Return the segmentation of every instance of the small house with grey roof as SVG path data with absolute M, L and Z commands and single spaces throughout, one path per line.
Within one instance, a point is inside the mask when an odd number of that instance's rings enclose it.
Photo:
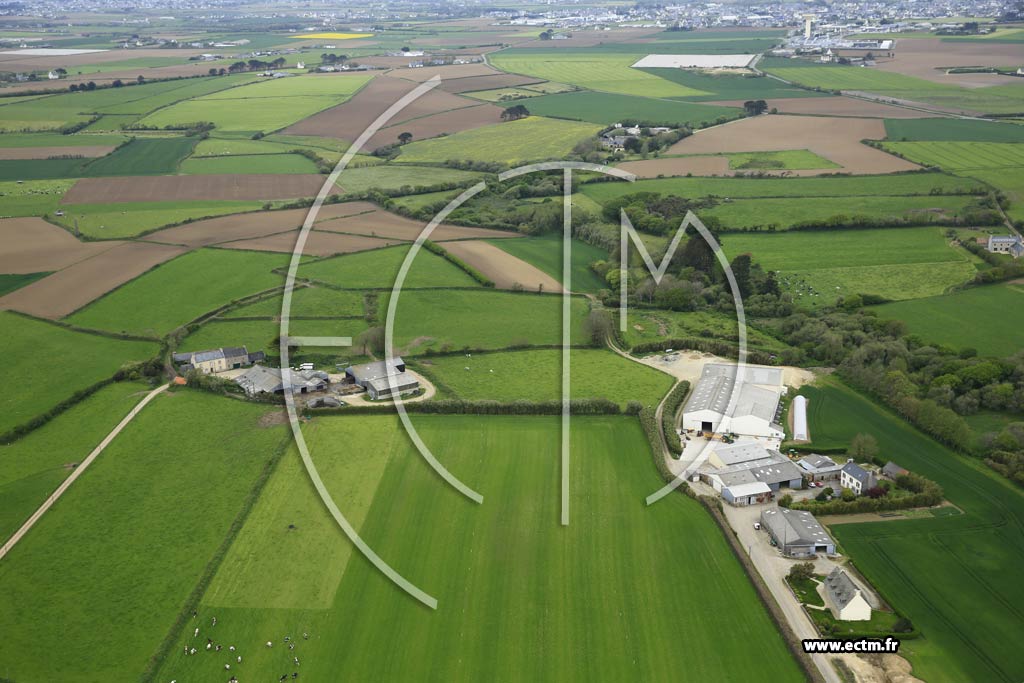
M 862 467 L 855 463 L 853 459 L 848 459 L 846 463 L 844 464 L 840 473 L 840 484 L 842 488 L 848 488 L 853 491 L 856 495 L 863 495 L 869 489 L 876 487 L 879 484 L 875 473 Z
M 823 584 L 825 601 L 836 619 L 847 621 L 865 621 L 871 619 L 872 608 L 860 589 L 847 573 L 841 567 L 835 567 L 826 577 Z

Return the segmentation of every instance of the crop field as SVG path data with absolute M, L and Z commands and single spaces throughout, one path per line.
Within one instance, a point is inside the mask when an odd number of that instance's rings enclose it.
M 272 272 L 274 268 L 285 266 L 288 260 L 281 255 L 211 249 L 205 249 L 186 254 L 151 271 L 118 289 L 71 316 L 68 321 L 83 327 L 135 333 L 159 337 L 205 313 L 227 304 L 236 299 L 283 284 L 283 277 Z
M 597 133 L 600 128 L 593 124 L 530 116 L 524 119 L 479 128 L 432 140 L 413 142 L 403 147 L 397 161 L 413 163 L 437 163 L 449 160 L 484 160 L 512 164 L 542 159 L 561 158 L 582 140 Z
M 883 222 L 890 219 L 908 218 L 933 220 L 937 222 L 954 218 L 976 203 L 976 198 L 969 196 L 945 196 L 915 197 L 889 197 L 873 198 L 869 201 L 859 197 L 835 197 L 826 202 L 815 202 L 800 198 L 741 199 L 698 212 L 700 216 L 716 216 L 725 228 L 732 229 L 774 225 L 783 230 L 793 225 L 808 223 L 825 223 L 834 217 L 862 217 Z
M 387 165 L 352 168 L 346 168 L 338 178 L 338 186 L 346 192 L 359 193 L 373 189 L 394 190 L 405 188 L 429 187 L 445 183 L 462 183 L 483 177 L 478 173 L 446 168 L 422 168 Z
M 740 75 L 727 73 L 718 73 L 695 70 L 663 68 L 641 69 L 649 74 L 678 84 L 694 91 L 693 95 L 685 96 L 688 101 L 724 101 L 735 100 L 828 97 L 823 93 L 813 92 L 771 78 L 749 74 Z M 651 49 L 660 49 L 660 45 L 654 44 Z
M 4 311 L 0 311 L 0 350 L 12 365 L 16 364 L 23 381 L 8 387 L 0 401 L 0 432 L 4 432 L 49 410 L 75 393 L 111 376 L 125 364 L 146 360 L 156 355 L 159 349 L 156 343 L 122 340 L 78 332 Z M 35 360 L 42 356 L 74 358 L 76 362 L 51 365 L 41 364 Z
M 541 79 L 576 85 L 588 89 L 634 96 L 663 98 L 699 96 L 707 93 L 659 77 L 631 67 L 643 54 L 638 49 L 631 54 L 599 53 L 574 54 L 570 55 L 555 51 L 513 49 L 500 52 L 491 58 L 491 63 L 502 70 L 536 77 Z
M 224 90 L 203 97 L 204 100 L 242 99 L 247 100 L 322 96 L 332 98 L 347 98 L 364 86 L 373 76 L 369 74 L 360 73 L 356 74 L 318 74 L 294 76 L 286 78 L 278 78 L 264 79 L 243 88 Z M 262 104 L 253 101 L 254 106 Z
M 691 662 L 691 674 L 707 681 L 736 675 L 794 682 L 802 677 L 715 526 L 694 501 L 675 495 L 648 509 L 637 502 L 660 485 L 638 424 L 626 418 L 574 418 L 572 425 L 572 526 L 557 526 L 558 420 L 544 417 L 417 417 L 418 429 L 446 466 L 495 503 L 473 506 L 443 486 L 410 448 L 392 416 L 316 418 L 305 430 L 328 486 L 369 544 L 406 576 L 439 598 L 439 610 L 428 612 L 401 593 L 351 551 L 314 497 L 297 457 L 284 460 L 204 598 L 198 623 L 217 615 L 217 640 L 235 643 L 246 656 L 238 671 L 292 671 L 291 654 L 300 657 L 302 678 L 403 679 L 418 677 L 427 659 L 438 678 L 492 678 L 670 680 L 678 675 L 677 664 L 659 655 L 682 639 L 705 654 Z M 182 648 L 193 642 L 191 625 L 185 625 L 158 674 L 158 680 L 212 678 L 222 666 L 218 658 L 182 656 Z M 267 639 L 305 632 L 311 637 L 296 641 L 296 651 L 262 645 Z M 712 636 L 720 627 L 736 636 L 724 644 Z M 434 653 L 458 649 L 459 657 L 434 657 Z M 523 657 L 523 651 L 549 653 L 539 658 Z M 293 535 L 285 530 L 290 522 L 304 531 Z M 644 556 L 642 572 L 634 558 Z M 487 625 L 501 622 L 500 633 Z M 401 637 L 403 648 L 391 647 Z
M 116 243 L 105 244 L 81 242 L 68 232 L 38 218 L 23 217 L 0 220 L 0 240 L 5 247 L 0 257 L 0 273 L 11 275 L 23 275 L 57 271 L 77 262 L 102 253 L 113 247 Z
M 187 174 L 257 174 L 265 173 L 276 174 L 316 174 L 319 168 L 309 159 L 299 154 L 277 154 L 235 155 L 220 157 L 193 158 L 185 160 L 180 167 L 180 172 Z
M 465 290 L 403 291 L 400 296 L 395 318 L 395 348 L 400 354 L 413 356 L 438 351 L 457 351 L 464 348 L 499 349 L 515 346 L 557 345 L 561 343 L 562 296 L 556 295 L 541 295 L 533 293 L 513 293 L 479 289 Z M 570 338 L 573 344 L 585 344 L 583 325 L 590 306 L 584 297 L 572 297 Z M 379 314 L 381 320 L 385 320 L 389 295 L 380 297 Z
M 549 292 L 563 292 L 560 281 L 529 263 L 484 240 L 461 240 L 447 243 L 443 247 L 448 253 L 477 271 L 493 282 L 495 288 L 504 289 Z
M 401 133 L 409 133 L 415 142 L 468 131 L 501 123 L 502 108 L 482 102 L 459 97 L 473 106 L 460 106 L 455 109 L 392 124 L 380 130 L 368 140 L 366 148 L 370 150 L 398 143 Z
M 542 236 L 509 240 L 505 239 L 491 241 L 494 245 L 543 271 L 559 282 L 563 282 L 562 241 L 561 236 Z M 608 259 L 607 251 L 573 238 L 571 245 L 571 291 L 595 293 L 608 285 L 589 267 L 592 262 Z
M 408 251 L 407 247 L 399 246 L 330 258 L 299 266 L 298 278 L 321 281 L 348 289 L 391 289 L 394 285 L 399 271 Z M 466 273 L 441 257 L 422 248 L 417 254 L 404 282 L 404 288 L 457 287 L 474 287 L 478 284 Z
M 712 311 L 680 312 L 662 310 L 630 309 L 627 315 L 627 329 L 624 335 L 627 345 L 631 347 L 644 343 L 662 340 L 681 339 L 699 339 L 720 340 L 738 346 L 738 324 L 735 316 Z M 764 333 L 760 332 L 748 324 L 747 329 L 747 348 L 775 353 L 786 348 L 785 344 Z
M 144 409 L 60 501 L 17 546 L 0 567 L 0 623 L 6 635 L 0 648 L 6 675 L 22 680 L 89 681 L 138 677 L 177 618 L 254 487 L 259 476 L 287 435 L 283 427 L 260 427 L 260 418 L 271 409 L 185 390 L 172 396 L 161 396 Z M 110 613 L 114 617 L 101 629 L 96 628 L 97 613 Z M 109 649 L 111 641 L 119 644 L 117 657 Z
M 915 173 L 911 174 L 850 177 L 794 178 L 673 178 L 643 180 L 632 183 L 620 182 L 600 182 L 581 185 L 583 194 L 601 203 L 626 194 L 641 192 L 657 192 L 688 197 L 716 196 L 734 198 L 775 197 L 885 197 L 929 194 L 934 190 L 947 194 L 967 193 L 984 187 L 976 181 L 938 173 Z
M 759 170 L 782 169 L 791 170 L 839 168 L 839 165 L 808 150 L 802 149 L 761 152 L 750 152 L 729 154 L 729 168 L 736 170 Z
M 903 320 L 910 332 L 929 342 L 934 342 L 957 348 L 975 348 L 981 355 L 1008 356 L 1024 348 L 1024 286 L 1008 284 L 967 289 L 950 295 L 882 305 L 874 309 L 883 317 Z
M 49 272 L 37 272 L 35 273 L 11 274 L 0 274 L 0 297 L 29 284 L 50 274 Z
M 943 485 L 946 497 L 966 514 L 951 517 L 868 524 L 841 524 L 831 529 L 857 567 L 899 613 L 911 615 L 923 638 L 903 642 L 900 652 L 912 662 L 915 676 L 938 683 L 972 680 L 1014 681 L 1024 672 L 1024 654 L 1014 644 L 1014 635 L 1024 628 L 1024 616 L 1016 607 L 1022 599 L 1020 586 L 1005 569 L 1024 562 L 1024 501 L 1010 483 L 982 466 L 957 455 L 924 436 L 893 415 L 835 381 L 819 387 L 805 387 L 799 392 L 809 398 L 808 419 L 817 446 L 846 445 L 857 432 L 873 434 L 882 450 L 898 464 Z
M 50 219 L 72 230 L 77 226 L 82 235 L 104 239 L 133 237 L 166 226 L 222 215 L 254 211 L 261 208 L 263 202 L 238 200 L 234 201 L 178 202 L 154 202 L 64 205 L 65 216 L 51 216 Z
M 533 97 L 526 105 L 532 114 L 551 117 L 584 121 L 606 125 L 625 120 L 642 122 L 652 125 L 688 126 L 715 121 L 718 117 L 734 118 L 740 113 L 738 109 L 685 102 L 679 102 L 608 93 L 586 92 L 574 92 Z
M 66 204 L 87 203 L 116 203 L 137 202 L 257 200 L 263 202 L 275 199 L 285 199 L 315 196 L 323 184 L 323 175 L 273 174 L 251 175 L 233 174 L 214 176 L 152 176 L 97 178 L 84 178 L 76 182 L 61 200 Z
M 360 317 L 364 315 L 364 298 L 362 293 L 348 290 L 342 291 L 322 287 L 297 287 L 292 293 L 291 319 L 302 317 Z M 273 296 L 254 303 L 243 305 L 225 313 L 220 317 L 229 318 L 256 317 L 277 317 L 281 315 L 282 296 Z
M 58 133 L 27 133 L 23 134 L 5 134 L 0 137 L 0 148 L 7 149 L 41 147 L 79 147 L 116 146 L 127 141 L 128 137 L 122 134 L 84 134 L 66 135 Z
M 780 234 L 744 233 L 725 235 L 722 240 L 723 250 L 730 259 L 740 254 L 749 253 L 767 270 L 777 271 L 783 288 L 793 293 L 796 300 L 803 305 L 825 305 L 833 302 L 836 297 L 857 294 L 873 294 L 895 300 L 919 298 L 941 294 L 949 287 L 969 280 L 977 272 L 967 251 L 950 247 L 939 227 L 842 231 L 798 232 Z
M 544 349 L 475 354 L 470 359 L 460 355 L 433 358 L 422 364 L 423 370 L 446 391 L 463 400 L 511 400 L 556 401 L 561 398 L 561 349 Z M 570 360 L 571 376 L 570 385 L 572 399 L 605 398 L 624 407 L 630 401 L 638 401 L 647 406 L 656 406 L 672 386 L 674 379 L 666 373 L 629 361 L 610 351 L 602 349 L 573 349 Z M 617 377 L 613 383 L 609 377 Z
M 255 101 L 241 98 L 233 99 L 209 99 L 203 98 L 188 100 L 160 110 L 140 121 L 141 125 L 160 127 L 189 124 L 207 121 L 213 123 L 218 131 L 255 133 L 278 130 L 337 103 L 336 99 L 319 96 L 297 96 L 284 99 L 262 98 Z
M 1012 168 L 1024 166 L 1024 144 L 988 142 L 944 142 L 886 142 L 885 147 L 923 165 L 940 167 L 945 170 L 956 172 L 1000 168 Z
M 140 400 L 149 387 L 143 383 L 123 382 L 107 386 L 64 412 L 42 427 L 0 450 L 0 496 L 5 502 L 0 508 L 0 539 L 6 541 L 31 515 L 73 470 L 70 463 L 80 463 Z
M 887 137 L 889 141 L 937 141 L 941 142 L 960 141 L 1008 143 L 1015 142 L 1024 142 L 1024 126 L 996 122 L 968 119 L 931 118 L 927 119 L 890 119 L 885 122 Z

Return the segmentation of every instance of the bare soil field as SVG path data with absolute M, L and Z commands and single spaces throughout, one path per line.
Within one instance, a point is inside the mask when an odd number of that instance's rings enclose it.
M 418 82 L 424 82 L 439 74 L 442 80 L 499 74 L 504 73 L 481 62 L 479 63 L 411 68 L 402 69 L 389 72 L 383 75 L 389 77 Z
M 201 54 L 203 51 L 199 49 L 177 49 L 173 53 L 160 49 L 135 49 L 129 50 L 115 49 L 101 52 L 67 55 L 0 54 L 0 62 L 3 71 L 26 71 L 54 69 L 60 67 L 72 72 L 74 67 L 83 65 L 102 64 L 126 60 L 153 58 L 180 57 L 183 62 L 189 57 Z
M 561 283 L 532 265 L 487 242 L 475 241 L 446 242 L 444 248 L 495 282 L 497 287 L 503 289 L 513 289 L 517 284 L 528 290 L 537 290 L 541 284 L 545 292 L 563 292 Z
M 314 229 L 309 234 L 303 250 L 305 255 L 324 256 L 362 251 L 400 244 L 399 240 L 381 239 L 359 235 L 342 234 Z M 290 253 L 294 251 L 298 234 L 297 230 L 268 236 L 222 244 L 222 248 Z
M 154 232 L 144 237 L 148 241 L 198 248 L 232 241 L 256 238 L 301 228 L 309 209 L 290 209 L 286 210 L 252 212 L 211 218 Z M 363 212 L 376 210 L 376 206 L 366 202 L 352 202 L 339 204 L 329 204 L 322 206 L 317 216 L 317 220 L 328 220 Z
M 713 175 L 724 176 L 734 173 L 729 169 L 729 158 L 724 156 L 663 158 L 621 163 L 618 168 L 633 173 L 642 178 L 652 178 L 660 175 L 673 176 L 685 175 L 689 173 L 700 176 L 709 176 Z
M 56 271 L 120 245 L 123 242 L 80 242 L 69 232 L 39 218 L 27 217 L 0 220 L 0 245 L 4 245 L 0 253 L 0 272 L 12 274 L 35 273 Z
M 787 114 L 872 118 L 919 118 L 934 117 L 935 114 L 850 97 L 841 96 L 835 97 L 785 98 L 766 100 L 769 109 L 774 108 L 780 113 Z M 724 106 L 742 107 L 744 102 L 740 100 L 708 102 L 708 103 Z
M 444 79 L 439 88 L 452 93 L 461 93 L 512 87 L 543 82 L 541 79 L 513 74 L 493 74 L 495 75 L 475 76 L 453 79 Z
M 743 119 L 699 131 L 673 145 L 668 154 L 703 154 L 762 151 L 782 151 L 793 148 L 794 143 L 840 165 L 842 169 L 796 173 L 800 175 L 840 171 L 855 174 L 879 174 L 917 169 L 917 165 L 860 143 L 864 139 L 884 139 L 886 135 L 884 123 L 881 119 L 862 118 L 858 119 L 808 116 L 764 115 Z
M 945 69 L 961 66 L 1021 66 L 1022 48 L 1019 43 L 995 43 L 983 40 L 944 42 L 937 38 L 899 40 L 893 59 L 880 59 L 875 69 L 912 76 L 939 83 L 971 88 L 1020 83 L 1020 78 L 982 73 L 947 74 Z
M 88 203 L 107 203 L 165 201 L 235 200 L 260 200 L 291 199 L 315 196 L 324 182 L 324 176 L 317 174 L 275 174 L 253 175 L 231 174 L 227 175 L 191 175 L 88 178 L 78 180 L 64 196 L 62 200 L 63 204 Z
M 410 241 L 415 240 L 427 224 L 379 209 L 371 204 L 367 204 L 374 211 L 337 218 L 328 218 L 316 223 L 317 230 Z M 438 241 L 468 239 L 519 237 L 519 234 L 481 228 L 463 227 L 442 224 L 436 227 L 431 236 L 431 241 Z
M 79 262 L 0 298 L 0 308 L 16 310 L 41 317 L 56 319 L 66 316 L 119 286 L 137 277 L 153 267 L 185 252 L 187 248 L 167 245 L 137 242 L 126 242 Z
M 415 140 L 422 140 L 445 134 L 450 134 L 489 125 L 500 123 L 502 108 L 487 103 L 438 113 L 428 116 L 404 121 L 381 129 L 370 139 L 367 148 L 372 149 L 397 142 L 397 136 L 403 132 L 410 132 Z
M 101 84 L 111 83 L 115 80 L 135 80 L 137 76 L 142 75 L 151 80 L 206 75 L 210 67 L 208 62 L 192 62 L 187 64 L 171 65 L 162 67 L 134 68 L 81 75 L 71 74 L 58 81 L 59 85 L 55 85 L 53 81 L 46 80 L 13 84 L 2 89 L 3 94 L 22 93 L 28 93 L 53 89 L 65 90 L 73 83 L 81 84 L 91 81 Z
M 43 147 L 0 148 L 0 159 L 9 160 L 48 159 L 52 157 L 71 156 L 89 158 L 105 156 L 114 150 L 115 146 L 105 145 L 95 145 L 97 146 Z

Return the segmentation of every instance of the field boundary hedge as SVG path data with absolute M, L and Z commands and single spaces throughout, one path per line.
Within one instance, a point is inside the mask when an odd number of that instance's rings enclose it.
M 433 414 L 510 415 L 562 415 L 562 401 L 539 401 L 521 400 L 505 402 L 491 400 L 469 401 L 458 399 L 443 399 L 426 402 L 406 403 L 404 406 L 407 413 Z M 569 402 L 571 415 L 620 415 L 624 413 L 618 404 L 606 399 L 574 399 Z M 303 415 L 332 415 L 357 413 L 364 414 L 386 414 L 398 412 L 393 402 L 377 404 L 352 405 L 335 408 L 304 409 Z
M 690 389 L 690 382 L 686 380 L 680 380 L 670 391 L 663 401 L 662 406 L 662 432 L 666 443 L 670 451 L 677 455 L 682 455 L 683 446 L 679 436 L 675 429 L 675 418 L 684 400 L 688 396 Z
M 473 267 L 458 257 L 452 254 L 440 245 L 429 240 L 425 240 L 422 245 L 429 251 L 443 258 L 465 272 L 473 279 L 484 287 L 489 288 L 495 288 L 495 282 Z

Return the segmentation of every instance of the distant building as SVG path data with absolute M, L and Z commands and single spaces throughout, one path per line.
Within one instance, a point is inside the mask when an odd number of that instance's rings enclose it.
M 684 429 L 705 433 L 730 432 L 743 436 L 777 439 L 784 439 L 784 428 L 777 423 L 780 399 L 784 392 L 781 369 L 746 364 L 741 381 L 737 387 L 737 366 L 732 364 L 707 363 L 703 368 L 701 377 L 684 407 L 682 423 Z M 728 414 L 730 400 L 735 392 L 735 408 Z
M 894 480 L 901 476 L 909 475 L 909 471 L 901 467 L 890 461 L 882 468 L 882 474 L 890 479 Z
M 842 466 L 838 464 L 831 459 L 823 455 L 815 454 L 811 454 L 800 459 L 798 462 L 799 467 L 806 472 L 809 478 L 813 481 L 827 481 L 839 479 Z
M 836 619 L 847 621 L 863 621 L 870 620 L 872 610 L 870 605 L 863 595 L 861 590 L 843 569 L 836 567 L 827 576 L 824 582 L 824 590 L 826 602 Z
M 263 351 L 251 355 L 244 346 L 242 347 L 229 347 L 191 352 L 176 353 L 173 357 L 174 362 L 181 364 L 182 370 L 186 372 L 192 369 L 208 374 L 244 367 L 264 358 Z
M 784 555 L 798 558 L 811 557 L 819 553 L 830 555 L 835 554 L 835 542 L 810 512 L 777 507 L 763 509 L 760 518 L 763 525 Z
M 840 484 L 842 488 L 849 488 L 857 495 L 863 495 L 867 490 L 877 486 L 878 482 L 874 472 L 865 469 L 856 464 L 851 458 L 845 463 L 840 472 Z
M 1015 259 L 1024 256 L 1024 242 L 1019 235 L 993 235 L 988 238 L 986 247 L 989 252 L 1009 254 Z
M 48 74 L 48 79 L 51 80 L 57 80 L 60 78 L 60 74 L 58 72 L 54 71 L 49 71 Z
M 285 387 L 282 370 L 259 365 L 255 365 L 237 377 L 235 381 L 249 396 L 257 396 L 263 394 L 284 395 Z M 310 370 L 305 371 L 289 371 L 292 393 L 303 394 L 325 390 L 330 382 L 327 373 Z

